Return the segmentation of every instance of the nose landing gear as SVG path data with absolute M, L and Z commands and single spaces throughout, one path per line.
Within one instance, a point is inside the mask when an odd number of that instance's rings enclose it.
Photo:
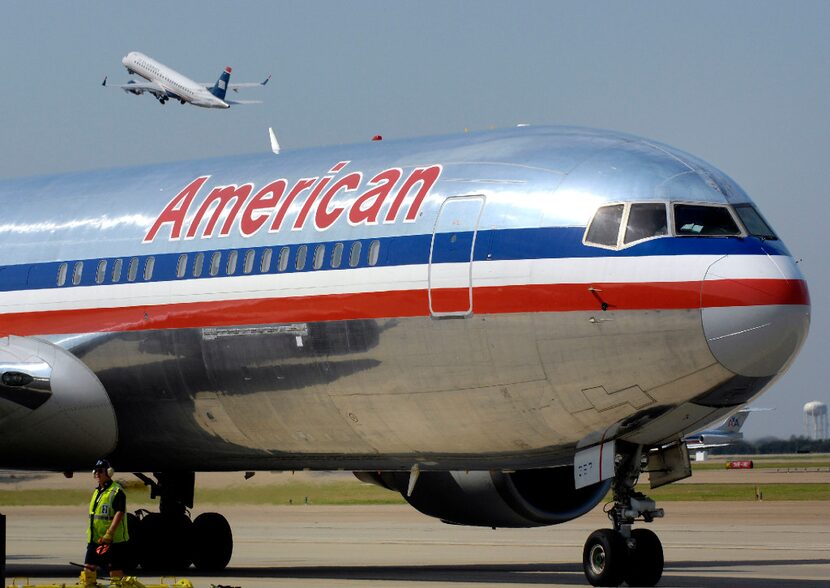
M 599 529 L 589 536 L 583 550 L 583 566 L 585 575 L 592 586 L 617 586 L 624 582 L 631 586 L 655 586 L 662 576 L 664 561 L 662 546 L 656 534 L 647 529 L 632 529 L 632 524 L 639 520 L 649 522 L 664 515 L 663 509 L 656 508 L 655 502 L 634 489 L 640 472 L 646 465 L 641 446 L 636 446 L 632 452 L 618 454 L 614 481 L 612 485 L 613 501 L 607 512 L 613 524 L 613 529 Z

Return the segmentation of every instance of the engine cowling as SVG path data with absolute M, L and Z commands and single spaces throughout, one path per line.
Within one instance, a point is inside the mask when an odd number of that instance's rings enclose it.
M 104 387 L 92 371 L 76 357 L 64 349 L 45 340 L 29 337 L 8 336 L 0 339 L 0 461 L 5 467 L 52 469 L 73 469 L 93 463 L 95 459 L 112 451 L 117 442 L 117 426 L 114 411 Z
M 136 95 L 140 95 L 144 93 L 144 89 L 137 89 L 125 88 L 125 91 L 132 94 Z M 137 83 L 133 80 L 127 81 L 127 85 L 132 85 Z
M 399 492 L 414 508 L 427 515 L 438 518 L 447 523 L 474 526 L 505 527 L 532 527 L 559 524 L 581 516 L 598 504 L 607 494 L 611 480 L 576 490 L 574 483 L 572 466 L 543 469 L 525 470 L 507 473 L 496 471 L 471 471 L 421 472 L 411 495 L 407 496 L 410 474 L 406 472 L 359 473 L 357 477 Z

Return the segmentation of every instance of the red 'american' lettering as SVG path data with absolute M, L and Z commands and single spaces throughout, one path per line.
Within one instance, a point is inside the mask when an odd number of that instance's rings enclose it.
M 352 226 L 377 224 L 382 216 L 384 223 L 396 223 L 402 215 L 402 222 L 414 222 L 424 201 L 442 174 L 442 165 L 436 164 L 412 169 L 405 178 L 402 168 L 388 168 L 374 175 L 363 185 L 363 172 L 352 172 L 336 179 L 350 161 L 339 161 L 323 176 L 297 179 L 289 190 L 289 181 L 284 178 L 272 180 L 257 190 L 253 183 L 233 184 L 213 187 L 197 206 L 194 202 L 211 176 L 202 176 L 193 180 L 171 199 L 154 221 L 144 237 L 144 243 L 153 242 L 164 229 L 169 230 L 168 240 L 220 237 L 228 237 L 235 227 L 243 237 L 252 237 L 268 226 L 267 231 L 273 233 L 283 229 L 302 230 L 312 217 L 315 230 L 324 231 L 332 227 L 343 217 Z M 285 222 L 294 201 L 307 192 L 297 215 Z M 389 200 L 385 215 L 380 214 Z

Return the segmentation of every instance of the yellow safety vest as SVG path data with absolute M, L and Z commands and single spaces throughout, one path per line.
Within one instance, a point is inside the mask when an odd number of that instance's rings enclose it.
M 93 492 L 89 508 L 90 523 L 87 532 L 87 543 L 96 543 L 107 531 L 114 517 L 113 506 L 113 501 L 118 490 L 124 491 L 117 482 L 113 482 L 98 495 L 98 490 Z M 113 534 L 113 543 L 129 541 L 126 512 L 120 523 Z

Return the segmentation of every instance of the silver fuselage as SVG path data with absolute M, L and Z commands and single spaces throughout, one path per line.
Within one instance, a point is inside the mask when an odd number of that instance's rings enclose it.
M 8 352 L 0 348 L 0 364 L 21 366 L 38 358 L 52 367 L 50 391 L 37 398 L 0 386 L 0 467 L 79 469 L 108 453 L 122 470 L 405 469 L 518 469 L 570 464 L 576 446 L 611 438 L 652 446 L 670 442 L 721 417 L 756 396 L 788 367 L 807 334 L 810 307 L 804 280 L 781 240 L 754 237 L 744 224 L 738 236 L 678 236 L 672 227 L 672 206 L 679 202 L 728 206 L 752 203 L 728 176 L 688 154 L 637 137 L 576 128 L 526 127 L 502 131 L 349 146 L 10 181 L 0 184 L 0 327 Z M 586 244 L 585 231 L 599 205 L 631 202 L 665 203 L 670 216 L 668 233 L 616 248 Z M 362 243 L 353 268 L 349 258 L 356 241 Z M 342 259 L 335 268 L 332 256 L 340 243 Z

